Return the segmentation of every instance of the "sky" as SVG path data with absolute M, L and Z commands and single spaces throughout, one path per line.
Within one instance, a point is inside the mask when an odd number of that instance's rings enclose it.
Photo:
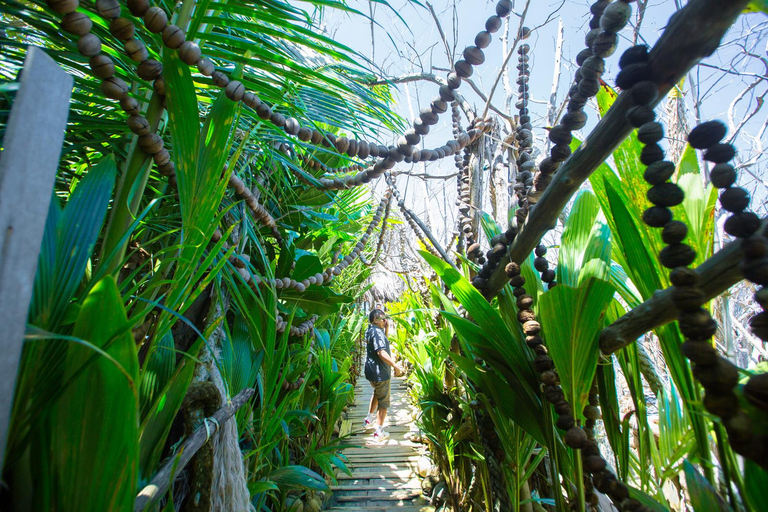
M 390 6 L 357 0 L 350 0 L 348 4 L 374 20 L 373 30 L 369 19 L 336 11 L 326 11 L 323 21 L 327 35 L 352 48 L 372 62 L 369 66 L 377 75 L 391 78 L 419 72 L 431 72 L 445 77 L 449 66 L 445 48 L 434 20 L 427 7 L 408 0 L 390 0 Z M 552 91 L 557 36 L 561 22 L 564 35 L 560 81 L 556 104 L 562 102 L 572 81 L 576 54 L 584 48 L 584 36 L 588 29 L 590 2 L 583 0 L 533 0 L 523 23 L 533 31 L 527 42 L 531 47 L 531 110 L 534 135 L 540 141 L 545 140 L 547 103 Z M 760 14 L 742 17 L 725 40 L 725 45 L 699 69 L 694 77 L 700 83 L 707 100 L 700 106 L 703 117 L 727 120 L 729 104 L 753 81 L 759 81 L 736 105 L 731 117 L 737 123 L 755 107 L 755 97 L 765 93 L 768 87 L 759 77 L 768 74 L 768 65 L 757 58 L 738 59 L 734 56 L 741 51 L 739 45 L 747 43 L 765 57 L 768 18 Z M 441 241 L 445 241 L 456 224 L 455 179 L 426 181 L 406 176 L 399 176 L 397 186 L 405 195 L 407 205 L 433 228 Z M 457 61 L 465 46 L 472 44 L 477 32 L 484 29 L 485 20 L 495 13 L 495 0 L 433 0 L 432 5 L 442 27 L 451 50 Z M 437 85 L 423 81 L 397 85 L 395 111 L 411 122 L 437 93 Z M 641 27 L 639 41 L 652 45 L 662 33 L 668 19 L 682 0 L 650 0 Z M 476 69 L 472 78 L 480 90 L 487 92 L 500 71 L 505 54 L 501 39 L 506 27 L 502 27 L 485 51 L 486 61 Z M 621 53 L 633 44 L 635 15 L 632 21 L 620 34 L 619 50 L 606 61 L 605 81 L 613 83 Z M 439 125 L 425 138 L 423 147 L 439 147 L 451 138 L 450 115 L 444 114 Z M 448 176 L 456 171 L 452 157 L 422 167 L 420 163 L 415 171 Z M 491 101 L 497 108 L 514 113 L 516 98 L 508 99 L 500 85 Z M 465 82 L 459 90 L 476 110 L 482 111 L 484 103 Z M 511 20 L 512 34 L 517 32 L 525 2 L 516 0 Z M 736 142 L 744 152 L 761 150 L 766 137 L 765 131 L 757 147 L 747 138 Z M 744 129 L 758 134 L 767 116 L 762 111 Z M 583 131 L 587 133 L 597 122 L 596 105 L 591 101 L 586 108 L 590 121 Z M 515 52 L 507 69 L 516 94 L 517 56 Z M 729 70 L 733 63 L 756 76 L 739 77 L 714 68 Z M 391 134 L 382 134 L 383 143 L 394 142 Z M 752 169 L 761 180 L 764 166 Z M 383 184 L 375 189 L 378 194 L 383 193 Z

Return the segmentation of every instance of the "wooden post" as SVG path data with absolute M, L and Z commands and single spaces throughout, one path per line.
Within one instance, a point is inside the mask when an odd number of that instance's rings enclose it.
M 204 420 L 205 426 L 199 428 L 188 438 L 182 444 L 177 451 L 178 455 L 167 462 L 158 472 L 149 484 L 141 490 L 136 499 L 133 512 L 142 512 L 150 507 L 163 497 L 170 487 L 175 477 L 191 460 L 198 450 L 208 442 L 211 438 L 254 394 L 255 390 L 251 388 L 245 388 L 229 402 L 216 411 L 212 417 Z
M 0 325 L 4 331 L 0 338 L 0 462 L 3 458 L 16 378 L 42 238 L 61 150 L 68 115 L 73 79 L 39 48 L 30 46 L 21 75 L 20 86 L 11 110 L 3 144 L 5 149 L 0 156 Z

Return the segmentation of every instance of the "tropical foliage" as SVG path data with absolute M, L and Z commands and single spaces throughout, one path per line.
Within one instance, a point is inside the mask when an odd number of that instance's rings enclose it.
M 256 509 L 279 509 L 288 496 L 325 490 L 336 469 L 348 470 L 336 447 L 339 419 L 353 395 L 355 347 L 363 322 L 354 305 L 364 291 L 368 268 L 357 262 L 329 286 L 312 285 L 304 291 L 249 286 L 234 262 L 266 280 L 289 277 L 300 282 L 323 271 L 352 249 L 372 217 L 369 192 L 363 189 L 335 192 L 318 190 L 298 184 L 289 167 L 313 180 L 313 173 L 279 150 L 286 137 L 251 111 L 231 101 L 206 77 L 194 72 L 136 19 L 137 33 L 164 68 L 165 97 L 136 76 L 135 65 L 91 4 L 81 6 L 116 65 L 118 76 L 133 84 L 130 93 L 171 150 L 176 170 L 172 186 L 140 149 L 116 104 L 106 100 L 71 38 L 57 28 L 61 17 L 40 1 L 8 1 L 3 4 L 4 36 L 2 75 L 11 80 L 21 67 L 28 43 L 39 45 L 76 79 L 63 154 L 47 218 L 4 463 L 2 500 L 16 510 L 131 510 L 137 494 L 177 452 L 187 421 L 195 422 L 184 396 L 200 381 L 213 381 L 222 395 L 213 402 L 220 405 L 247 388 L 255 388 L 255 395 L 236 415 L 238 442 L 243 453 L 249 505 Z M 340 8 L 357 13 L 339 2 L 318 2 L 301 7 L 281 2 L 189 2 L 161 5 L 219 68 L 240 80 L 277 111 L 332 132 L 373 136 L 381 129 L 400 129 L 403 123 L 389 108 L 388 86 L 368 87 L 360 55 L 322 35 L 314 23 L 322 9 Z M 276 244 L 238 196 L 226 189 L 230 174 L 239 177 L 276 220 L 283 240 Z M 278 329 L 278 315 L 294 326 L 309 321 L 312 328 L 298 336 Z M 170 509 L 191 498 L 174 487 L 162 500 Z M 344 165 L 342 159 L 321 148 L 315 156 L 333 166 Z M 14 87 L 3 87 L 7 107 L 13 100 Z

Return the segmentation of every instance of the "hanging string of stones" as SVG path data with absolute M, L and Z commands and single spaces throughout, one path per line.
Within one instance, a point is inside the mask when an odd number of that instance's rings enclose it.
M 582 451 L 584 469 L 592 476 L 596 489 L 609 496 L 615 505 L 622 511 L 650 511 L 636 500 L 629 498 L 629 489 L 625 484 L 617 480 L 614 474 L 607 469 L 607 464 L 601 454 L 597 443 L 594 439 L 594 429 L 600 414 L 595 386 L 591 389 L 588 404 L 583 411 L 585 422 L 583 428 L 576 424 L 571 404 L 565 399 L 553 361 L 549 356 L 545 341 L 541 335 L 541 327 L 532 308 L 534 299 L 525 289 L 525 279 L 521 274 L 520 265 L 511 261 L 505 266 L 505 271 L 510 281 L 518 310 L 518 318 L 526 338 L 526 343 L 536 354 L 533 364 L 543 385 L 543 397 L 552 404 L 557 415 L 556 427 L 565 431 L 564 441 L 569 447 Z M 589 497 L 592 501 L 596 500 L 596 495 L 591 492 Z
M 403 217 L 409 225 L 411 229 L 427 250 L 436 257 L 441 258 L 442 256 L 433 246 L 430 242 L 424 235 L 424 234 L 412 217 L 413 214 L 405 207 L 404 200 L 397 189 L 394 187 L 394 182 L 389 175 L 386 179 L 391 191 L 392 191 L 403 216 Z
M 621 0 L 611 3 L 606 0 L 601 0 L 591 5 L 590 9 L 592 17 L 589 23 L 590 30 L 585 37 L 586 48 L 579 53 L 576 60 L 579 67 L 575 73 L 574 83 L 569 90 L 569 99 L 565 114 L 558 124 L 549 131 L 549 139 L 554 144 L 550 149 L 550 155 L 541 161 L 532 184 L 532 189 L 526 190 L 525 180 L 522 189 L 524 196 L 523 207 L 516 212 L 516 217 L 519 228 L 523 226 L 529 206 L 535 204 L 550 182 L 554 173 L 571 154 L 572 131 L 585 127 L 587 117 L 584 108 L 589 98 L 595 96 L 599 90 L 599 80 L 605 69 L 605 58 L 609 57 L 615 52 L 617 45 L 617 34 L 627 23 L 631 14 L 630 0 Z M 472 282 L 483 294 L 487 280 L 493 273 L 504 252 L 498 258 L 490 259 Z M 522 148 L 529 138 L 532 144 L 532 134 L 522 121 L 530 121 L 528 114 L 523 114 L 518 132 Z M 539 270 L 542 274 L 542 281 L 551 284 L 554 280 L 555 276 L 545 259 L 539 261 Z M 530 72 L 526 54 L 524 60 L 522 52 L 519 67 L 520 72 Z M 522 109 L 527 107 L 525 85 L 520 84 L 524 91 L 517 106 Z M 543 253 L 536 255 L 543 259 Z M 542 253 L 541 245 L 537 250 Z M 521 178 L 528 178 L 527 174 Z
M 392 195 L 390 195 L 386 205 L 381 223 L 381 228 L 379 232 L 379 237 L 376 249 L 370 262 L 365 258 L 363 254 L 359 255 L 361 262 L 368 267 L 374 266 L 378 261 L 383 248 L 388 225 L 388 220 L 391 213 Z
M 638 140 L 644 144 L 640 158 L 646 169 L 644 177 L 650 186 L 646 196 L 653 205 L 644 212 L 643 219 L 648 226 L 662 229 L 661 236 L 666 245 L 659 254 L 660 263 L 671 270 L 670 279 L 674 287 L 672 299 L 680 313 L 678 324 L 686 340 L 680 350 L 692 362 L 694 375 L 706 392 L 702 403 L 707 410 L 721 419 L 732 447 L 739 454 L 768 469 L 768 437 L 756 429 L 746 411 L 741 408 L 735 389 L 739 382 L 739 368 L 718 354 L 711 341 L 718 327 L 705 305 L 704 293 L 698 286 L 698 275 L 690 266 L 696 258 L 696 251 L 684 241 L 688 230 L 684 223 L 674 219 L 672 209 L 684 201 L 684 189 L 670 180 L 675 172 L 675 164 L 664 159 L 664 151 L 658 144 L 664 137 L 663 125 L 655 121 L 655 113 L 648 105 L 656 99 L 652 92 L 649 69 L 642 57 L 648 54 L 637 49 L 632 60 L 625 60 L 620 76 L 622 85 L 629 89 L 637 105 L 628 114 L 629 121 L 638 129 Z M 714 164 L 711 174 L 712 185 L 723 190 L 720 196 L 721 207 L 732 214 L 723 225 L 726 233 L 740 239 L 745 258 L 740 266 L 746 278 L 762 288 L 768 283 L 768 240 L 758 232 L 761 222 L 757 215 L 747 210 L 750 198 L 746 190 L 735 185 L 737 178 L 736 170 L 729 162 L 737 153 L 732 145 L 720 142 L 726 134 L 726 127 L 716 120 L 696 126 L 687 138 L 692 147 L 705 151 L 704 159 Z M 768 378 L 752 377 L 744 388 L 744 397 L 755 407 L 768 412 Z M 754 319 L 751 323 L 754 334 L 765 340 L 767 333 Z M 761 288 L 754 294 L 759 305 L 764 308 L 766 292 Z M 756 318 L 766 318 L 763 310 Z
M 511 262 L 505 268 L 517 300 L 518 319 L 526 336 L 526 343 L 535 352 L 534 366 L 544 387 L 544 397 L 552 404 L 557 415 L 556 427 L 566 431 L 564 439 L 568 446 L 582 451 L 584 468 L 593 480 L 585 479 L 588 500 L 593 504 L 598 497 L 590 490 L 593 482 L 598 490 L 609 496 L 619 510 L 649 510 L 636 500 L 629 497 L 629 489 L 610 472 L 594 438 L 594 428 L 600 416 L 597 388 L 593 383 L 583 414 L 585 421 L 583 429 L 576 424 L 571 405 L 565 399 L 553 361 L 549 356 L 541 332 L 541 328 L 532 309 L 533 299 L 524 288 L 525 280 L 517 263 Z M 610 5 L 601 0 L 590 7 L 593 17 L 590 23 L 591 30 L 586 39 L 590 54 L 585 51 L 580 53 L 580 68 L 576 73 L 576 88 L 571 88 L 567 114 L 561 123 L 550 131 L 550 139 L 554 144 L 549 157 L 541 163 L 540 169 L 545 168 L 544 175 L 551 174 L 570 154 L 571 131 L 582 127 L 586 120 L 583 107 L 593 88 L 588 81 L 582 93 L 581 84 L 585 80 L 598 79 L 604 67 L 604 58 L 610 56 L 616 49 L 616 33 L 625 25 L 631 14 L 631 9 L 626 2 L 620 1 Z M 537 270 L 552 274 L 550 282 L 554 282 L 554 271 L 544 266 L 546 247 L 539 245 L 536 249 L 538 263 Z M 592 57 L 601 60 L 588 63 L 589 69 L 599 71 L 597 77 L 590 78 L 581 74 L 585 62 Z M 601 20 L 607 11 L 606 21 Z M 557 140 L 552 139 L 553 130 Z M 484 284 L 480 280 L 474 284 Z M 617 20 L 624 20 L 622 25 Z
M 413 162 L 428 160 L 433 161 L 458 151 L 466 138 L 454 141 L 433 150 L 414 151 L 413 147 L 437 120 L 438 115 L 446 111 L 445 99 L 454 99 L 453 91 L 461 85 L 461 76 L 472 74 L 471 64 L 464 60 L 459 74 L 449 77 L 449 85 L 441 87 L 440 96 L 432 101 L 430 108 L 422 110 L 413 127 L 398 142 L 397 148 L 353 140 L 301 126 L 295 118 L 288 118 L 270 108 L 238 81 L 232 81 L 223 73 L 216 70 L 212 62 L 202 56 L 199 46 L 185 39 L 183 31 L 178 27 L 168 23 L 168 17 L 160 7 L 150 7 L 148 0 L 129 0 L 128 7 L 133 15 L 143 19 L 148 31 L 162 34 L 163 44 L 170 49 L 177 49 L 182 61 L 197 68 L 200 73 L 213 79 L 214 84 L 223 88 L 227 97 L 233 101 L 240 101 L 255 110 L 259 118 L 266 120 L 302 141 L 333 148 L 352 157 L 384 156 L 382 160 L 355 175 L 343 179 L 321 180 L 320 186 L 329 190 L 347 188 L 369 182 L 393 167 L 395 163 L 407 159 Z M 115 75 L 115 64 L 108 55 L 101 53 L 101 40 L 91 32 L 92 22 L 85 14 L 76 12 L 79 0 L 49 0 L 49 6 L 58 13 L 65 14 L 62 25 L 65 30 L 79 36 L 78 49 L 82 54 L 91 58 L 90 66 L 95 76 L 102 79 L 102 91 L 108 98 L 117 100 L 128 115 L 128 126 L 139 138 L 139 146 L 147 154 L 153 157 L 160 173 L 174 182 L 175 166 L 159 135 L 151 133 L 149 121 L 139 114 L 139 105 L 137 100 L 129 96 L 127 83 Z M 97 12 L 110 23 L 110 32 L 118 39 L 124 41 L 125 54 L 138 63 L 137 73 L 145 80 L 154 80 L 154 90 L 164 96 L 165 89 L 161 63 L 149 57 L 146 45 L 135 37 L 135 27 L 129 19 L 120 18 L 121 8 L 118 0 L 96 0 Z M 477 65 L 485 60 L 479 47 L 468 47 L 465 51 L 467 59 Z M 508 15 L 512 5 L 502 1 L 496 11 Z M 479 37 L 480 44 L 490 44 L 490 35 Z M 469 132 L 470 140 L 478 137 L 480 132 Z M 350 168 L 359 169 L 360 164 L 353 164 Z M 484 124 L 479 122 L 478 127 L 481 132 Z
M 518 85 L 519 99 L 517 103 L 519 124 L 516 130 L 515 144 L 517 153 L 517 165 L 516 182 L 514 188 L 517 199 L 517 209 L 514 216 L 518 226 L 522 226 L 526 219 L 529 207 L 527 196 L 533 185 L 533 177 L 536 167 L 531 155 L 533 142 L 532 126 L 528 106 L 530 96 L 528 84 L 530 73 L 530 65 L 528 64 L 530 48 L 528 44 L 523 44 L 518 49 L 518 77 L 516 81 Z

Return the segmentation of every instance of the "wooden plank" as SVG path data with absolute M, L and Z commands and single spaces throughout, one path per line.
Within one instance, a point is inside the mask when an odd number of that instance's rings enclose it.
M 355 506 L 354 508 L 350 507 L 332 507 L 326 510 L 330 512 L 350 512 L 350 510 L 368 512 L 394 512 L 390 506 L 383 507 L 379 506 L 369 507 L 359 507 Z M 409 506 L 399 507 L 395 510 L 398 512 L 434 512 L 436 508 L 429 506 L 420 506 Z
M 3 142 L 4 150 L 0 156 L 0 323 L 3 327 L 3 333 L 0 337 L 0 444 L 0 462 L 3 459 L 12 401 L 40 248 L 66 127 L 73 81 L 72 77 L 62 69 L 42 49 L 32 46 L 28 50 L 21 75 L 20 86 L 12 106 Z
M 345 503 L 369 501 L 399 501 L 412 500 L 421 496 L 421 491 L 410 490 L 410 491 L 377 492 L 366 492 L 366 494 L 354 495 L 342 495 L 337 497 L 337 503 Z
M 413 479 L 406 482 L 397 482 L 393 483 L 389 482 L 377 485 L 371 484 L 342 485 L 330 487 L 332 491 L 373 491 L 378 490 L 382 491 L 391 490 L 396 490 L 421 489 L 421 482 L 417 479 Z
M 338 481 L 345 480 L 365 479 L 378 478 L 382 479 L 393 478 L 408 479 L 417 476 L 416 472 L 410 469 L 392 470 L 382 470 L 378 469 L 374 471 L 359 471 L 353 470 L 350 476 L 340 472 L 335 475 Z

